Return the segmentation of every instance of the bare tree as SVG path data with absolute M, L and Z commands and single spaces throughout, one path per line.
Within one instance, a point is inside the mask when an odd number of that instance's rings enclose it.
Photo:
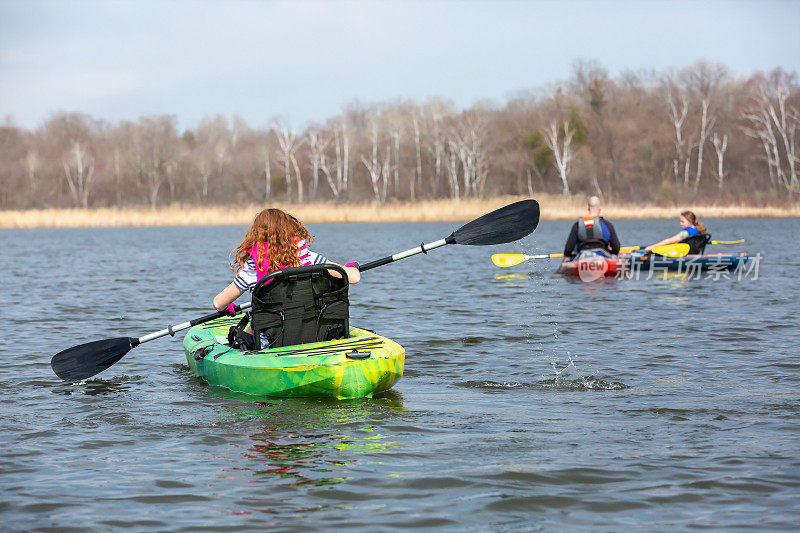
M 575 130 L 569 125 L 568 121 L 564 121 L 560 126 L 556 120 L 551 120 L 547 129 L 544 133 L 545 142 L 552 152 L 554 160 L 554 164 L 559 173 L 562 183 L 562 195 L 566 196 L 570 194 L 568 178 L 569 176 L 570 164 L 575 156 L 571 145 Z M 561 128 L 563 128 L 563 137 L 560 133 Z
M 689 166 L 688 157 L 684 155 L 684 149 L 685 142 L 682 129 L 688 113 L 688 102 L 685 92 L 679 88 L 671 76 L 667 76 L 663 82 L 669 115 L 670 120 L 674 128 L 675 134 L 674 144 L 675 148 L 675 155 L 673 159 L 673 172 L 676 183 L 680 183 L 680 170 L 684 157 L 686 157 L 686 162 L 683 180 L 684 185 L 688 184 L 688 172 Z
M 447 172 L 448 181 L 450 186 L 451 193 L 451 197 L 457 200 L 460 199 L 460 192 L 458 172 L 459 165 L 458 162 L 458 153 L 459 147 L 457 142 L 452 139 L 447 139 L 449 149 L 446 154 L 446 163 L 445 167 Z
M 122 191 L 122 164 L 120 150 L 115 148 L 114 153 L 114 169 L 116 201 L 116 205 L 121 205 L 122 201 L 121 199 Z
M 264 159 L 265 179 L 264 198 L 265 202 L 269 201 L 271 194 L 271 168 L 270 163 L 269 148 L 265 146 L 264 151 Z
M 63 162 L 64 166 L 64 170 L 72 197 L 76 205 L 79 205 L 85 209 L 89 206 L 89 193 L 94 175 L 94 159 L 86 153 L 86 148 L 77 142 L 72 145 L 71 154 Z
M 316 197 L 319 177 L 319 173 L 322 168 L 327 166 L 325 163 L 325 152 L 331 142 L 330 139 L 321 138 L 322 132 L 317 128 L 308 130 L 309 157 L 312 171 L 312 189 L 311 193 L 312 199 Z
M 485 148 L 486 138 L 486 123 L 478 113 L 468 113 L 463 115 L 450 132 L 448 143 L 450 149 L 458 155 L 461 165 L 463 184 L 463 196 L 476 196 L 482 194 L 484 185 L 488 174 L 488 162 Z
M 348 189 L 349 167 L 349 137 L 343 121 L 337 121 L 333 128 L 336 160 L 336 190 L 339 191 L 335 194 L 338 199 L 340 193 Z
M 765 153 L 765 157 L 768 167 L 770 182 L 774 184 L 776 180 L 782 186 L 789 188 L 789 184 L 785 177 L 781 163 L 781 157 L 778 142 L 773 129 L 771 118 L 767 110 L 762 108 L 757 108 L 750 111 L 743 113 L 743 118 L 747 121 L 748 125 L 743 127 L 743 132 L 747 135 L 761 141 Z
M 226 166 L 229 161 L 229 145 L 223 141 L 217 144 L 215 148 L 216 162 L 216 170 L 217 178 L 220 182 L 224 182 L 224 174 Z M 172 188 L 172 180 L 169 180 L 169 181 Z
M 26 167 L 31 197 L 35 197 L 37 186 L 37 175 L 40 165 L 40 160 L 38 154 L 35 150 L 27 151 L 26 158 Z
M 114 196 L 113 201 L 115 205 L 119 206 L 130 203 L 134 197 L 139 196 L 144 185 L 140 171 L 142 167 L 138 159 L 140 155 L 136 147 L 139 134 L 137 132 L 139 125 L 135 123 L 126 121 L 114 127 L 110 132 L 108 145 L 113 152 Z
M 700 126 L 697 141 L 697 161 L 694 185 L 695 191 L 699 186 L 703 169 L 704 155 L 704 147 L 714 127 L 716 120 L 716 111 L 712 107 L 719 96 L 720 87 L 725 82 L 729 75 L 727 69 L 721 65 L 699 61 L 689 68 L 683 70 L 681 74 L 687 87 L 696 94 L 700 104 Z
M 370 179 L 375 200 L 379 202 L 384 202 L 386 198 L 388 174 L 389 165 L 388 161 L 390 153 L 388 144 L 384 157 L 384 161 L 380 161 L 379 156 L 379 141 L 377 120 L 373 118 L 372 125 L 372 133 L 371 137 L 372 141 L 371 159 L 367 159 L 362 155 L 361 160 L 368 172 Z
M 79 205 L 84 208 L 88 208 L 88 198 L 94 175 L 94 160 L 91 156 L 87 154 L 85 146 L 78 142 L 74 142 L 70 156 L 63 160 L 63 165 L 65 174 L 75 205 Z
M 768 95 L 766 87 L 762 86 L 761 91 L 762 105 L 766 108 L 783 143 L 784 154 L 788 164 L 789 174 L 789 189 L 798 190 L 798 181 L 797 164 L 799 160 L 797 154 L 796 132 L 800 119 L 800 114 L 797 107 L 786 105 L 790 94 L 785 84 L 779 80 L 774 87 L 772 98 Z
M 701 116 L 701 125 L 697 147 L 698 148 L 697 167 L 694 186 L 696 190 L 699 186 L 703 165 L 704 151 L 704 147 L 708 138 L 709 133 L 713 128 L 716 121 L 716 117 L 708 111 L 710 103 L 710 98 L 707 97 L 702 99 L 701 104 L 702 111 Z
M 399 124 L 395 123 L 389 133 L 393 143 L 393 152 L 395 164 L 392 166 L 393 170 L 393 177 L 394 193 L 395 197 L 398 195 L 400 186 L 399 185 L 400 181 L 399 177 L 400 173 L 400 149 L 401 129 Z
M 341 185 L 336 182 L 333 177 L 332 172 L 328 164 L 325 152 L 323 151 L 320 157 L 320 168 L 326 178 L 326 180 L 334 196 L 334 198 L 338 200 L 342 191 Z
M 724 157 L 728 142 L 728 134 L 724 134 L 721 140 L 717 133 L 714 133 L 712 141 L 717 157 L 717 165 L 718 187 L 721 190 L 724 186 L 724 179 L 725 175 L 724 170 Z
M 197 128 L 194 157 L 199 174 L 201 187 L 200 194 L 202 203 L 207 203 L 211 192 L 212 180 L 218 184 L 224 183 L 224 172 L 230 156 L 231 147 L 235 142 L 229 129 L 227 119 L 220 114 L 212 119 L 207 118 L 201 121 Z M 174 184 L 170 178 L 171 193 Z
M 157 116 L 141 117 L 135 131 L 132 141 L 136 168 L 139 174 L 144 178 L 148 193 L 149 204 L 153 210 L 157 207 L 160 188 L 167 177 L 168 168 L 175 164 L 177 153 L 177 137 L 175 129 L 175 118 L 171 116 Z
M 388 187 L 390 179 L 390 175 L 397 166 L 392 164 L 392 148 L 391 144 L 387 142 L 384 152 L 384 157 L 381 166 L 382 189 L 381 194 L 381 201 L 385 201 L 387 197 Z
M 797 129 L 800 124 L 800 112 L 796 106 L 789 104 L 790 91 L 789 87 L 794 81 L 794 75 L 787 75 L 781 71 L 774 71 L 769 79 L 760 81 L 755 101 L 743 115 L 749 126 L 743 129 L 746 134 L 761 141 L 765 151 L 771 179 L 774 175 L 787 190 L 794 191 L 800 189 L 797 167 L 798 161 Z
M 438 195 L 442 172 L 442 168 L 445 163 L 444 159 L 447 157 L 446 168 L 450 182 L 450 188 L 451 196 L 458 198 L 457 183 L 455 188 L 452 182 L 453 176 L 451 175 L 452 167 L 450 164 L 449 157 L 445 154 L 447 144 L 442 129 L 442 122 L 443 116 L 434 110 L 431 117 L 431 124 L 430 133 L 427 137 L 426 147 L 428 151 L 434 159 L 434 170 L 433 181 L 431 185 L 431 191 L 434 196 Z
M 95 145 L 99 143 L 104 132 L 102 123 L 82 114 L 74 113 L 63 113 L 52 116 L 45 124 L 42 132 L 45 139 L 51 147 L 48 151 L 55 162 L 59 160 L 72 201 L 72 205 L 79 207 L 88 207 L 89 199 L 94 183 L 95 175 L 95 157 L 93 152 Z
M 421 155 L 420 132 L 419 120 L 415 111 L 412 115 L 412 122 L 414 133 L 415 159 L 416 163 L 415 172 L 410 181 L 410 198 L 412 202 L 416 201 L 416 184 L 421 183 L 422 175 L 422 162 Z
M 279 124 L 275 127 L 277 132 L 278 142 L 281 149 L 281 154 L 284 164 L 284 174 L 286 182 L 286 187 L 287 201 L 291 201 L 291 168 L 295 169 L 298 195 L 298 201 L 303 202 L 304 191 L 302 178 L 295 154 L 302 142 L 297 136 L 294 129 L 291 129 L 284 124 Z

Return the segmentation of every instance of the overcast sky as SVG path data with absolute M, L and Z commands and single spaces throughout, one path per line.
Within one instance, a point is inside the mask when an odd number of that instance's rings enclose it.
M 592 2 L 428 1 L 319 2 L 315 1 L 64 1 L 0 0 L 0 118 L 11 116 L 16 125 L 34 129 L 55 111 L 80 111 L 112 122 L 152 114 L 174 114 L 183 127 L 194 127 L 205 115 L 241 115 L 253 127 L 265 126 L 278 116 L 299 127 L 309 121 L 325 122 L 352 101 L 373 102 L 409 98 L 420 102 L 435 96 L 450 98 L 461 108 L 486 99 L 501 105 L 517 92 L 569 77 L 571 63 L 578 58 L 596 60 L 614 76 L 625 70 L 680 68 L 700 59 L 723 63 L 742 75 L 779 66 L 800 71 L 800 1 L 596 1 Z

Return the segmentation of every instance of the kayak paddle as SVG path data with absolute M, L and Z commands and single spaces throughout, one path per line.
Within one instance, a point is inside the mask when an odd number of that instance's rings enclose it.
M 534 200 L 524 200 L 503 207 L 470 222 L 458 229 L 442 240 L 429 244 L 422 243 L 419 247 L 368 263 L 358 268 L 363 271 L 449 244 L 482 245 L 503 244 L 523 238 L 535 230 L 539 221 L 539 204 Z M 135 347 L 141 344 L 227 315 L 224 311 L 211 314 L 137 338 L 129 337 L 122 337 L 91 342 L 69 348 L 54 355 L 51 361 L 51 366 L 55 374 L 63 380 L 76 381 L 88 378 L 103 371 L 117 362 Z M 250 307 L 250 303 L 234 306 L 237 313 Z
M 132 349 L 141 344 L 191 327 L 227 315 L 223 312 L 216 312 L 211 314 L 158 331 L 138 338 L 128 337 L 122 337 L 90 342 L 69 348 L 54 355 L 51 361 L 51 366 L 55 374 L 64 381 L 77 381 L 91 377 L 103 371 L 117 362 Z M 247 303 L 235 306 L 236 312 L 249 308 L 252 304 Z
M 662 256 L 676 258 L 684 257 L 689 254 L 690 247 L 688 243 L 679 242 L 681 243 L 668 244 L 656 247 L 650 250 L 652 252 Z M 732 241 L 710 241 L 710 244 L 718 244 L 729 245 L 738 244 L 744 242 L 744 238 L 740 240 Z M 642 248 L 644 247 L 629 247 L 631 251 Z M 621 248 L 621 254 L 623 251 Z
M 629 253 L 640 249 L 644 247 L 645 246 L 627 246 L 625 247 L 621 247 L 619 253 Z
M 671 257 L 682 257 L 688 254 L 689 248 L 688 243 L 674 243 L 653 248 L 651 251 L 664 256 Z M 718 241 L 712 240 L 709 244 L 732 245 L 745 242 L 744 238 L 739 240 L 731 241 Z M 645 248 L 645 246 L 628 246 L 620 248 L 620 253 L 628 253 Z
M 515 254 L 493 254 L 491 258 L 493 263 L 497 266 L 502 267 L 509 267 L 514 266 L 530 259 L 560 258 L 564 257 L 564 253 L 554 253 L 550 254 L 535 255 Z M 652 251 L 659 254 L 671 257 L 679 257 L 687 254 L 677 255 L 666 255 L 669 254 L 679 253 L 682 248 L 677 251 L 673 248 L 676 245 L 664 245 L 653 249 Z M 620 249 L 620 253 L 629 253 L 644 247 L 639 246 L 628 246 Z M 681 243 L 684 247 L 685 245 L 688 253 L 688 245 Z
M 670 257 L 677 258 L 686 256 L 689 252 L 690 248 L 689 244 L 685 243 L 674 243 L 653 248 L 650 252 L 666 257 Z
M 539 259 L 563 257 L 564 253 L 554 253 L 552 254 L 533 255 L 517 254 L 493 254 L 491 257 L 492 261 L 496 266 L 503 267 L 511 267 L 531 259 Z
M 376 260 L 359 266 L 361 272 L 421 253 L 426 253 L 430 250 L 450 244 L 475 245 L 489 245 L 502 244 L 518 240 L 532 233 L 537 227 L 539 220 L 539 203 L 535 200 L 523 200 L 503 207 L 470 222 L 456 230 L 447 237 L 429 244 L 424 243 L 415 248 Z
M 688 255 L 690 247 L 687 243 L 679 242 L 681 243 L 676 243 L 659 246 L 652 249 L 651 252 L 667 257 L 683 257 Z M 712 240 L 709 244 L 732 245 L 745 242 L 744 238 L 739 240 L 731 241 L 718 241 Z M 644 248 L 644 246 L 630 246 L 628 247 L 621 248 L 620 253 L 624 253 L 633 251 Z
M 650 250 L 650 252 L 666 257 L 684 257 L 689 253 L 690 247 L 688 243 L 675 243 L 655 247 Z M 627 253 L 645 248 L 645 246 L 630 246 L 621 249 L 619 253 Z

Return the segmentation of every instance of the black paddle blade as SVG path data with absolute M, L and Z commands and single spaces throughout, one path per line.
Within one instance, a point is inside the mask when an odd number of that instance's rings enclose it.
M 91 342 L 72 347 L 54 355 L 51 361 L 51 366 L 55 374 L 64 381 L 78 381 L 95 375 L 103 371 L 117 362 L 133 348 L 135 339 L 124 337 Z
M 473 245 L 490 245 L 508 243 L 522 238 L 533 232 L 538 225 L 540 212 L 538 201 L 530 199 L 517 202 L 510 204 L 472 221 L 455 231 L 451 236 L 456 244 Z

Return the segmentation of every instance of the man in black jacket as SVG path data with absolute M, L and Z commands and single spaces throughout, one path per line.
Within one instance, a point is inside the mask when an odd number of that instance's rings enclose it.
M 619 253 L 620 243 L 613 225 L 600 215 L 602 207 L 600 197 L 592 196 L 588 199 L 587 206 L 589 216 L 580 217 L 573 225 L 564 248 L 564 257 L 571 257 L 585 250 L 600 250 L 615 255 Z

